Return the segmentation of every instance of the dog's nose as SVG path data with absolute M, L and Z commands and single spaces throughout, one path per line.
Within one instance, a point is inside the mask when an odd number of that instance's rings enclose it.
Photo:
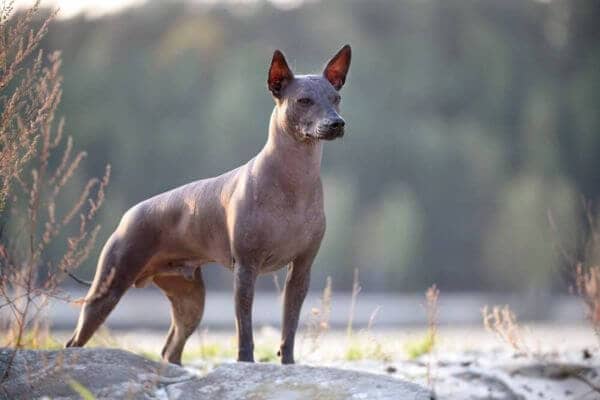
M 336 119 L 328 124 L 328 128 L 332 130 L 343 128 L 345 125 L 345 121 L 341 119 Z

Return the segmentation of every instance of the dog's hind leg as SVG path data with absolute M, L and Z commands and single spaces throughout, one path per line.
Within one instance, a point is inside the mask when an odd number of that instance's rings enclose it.
M 85 298 L 75 331 L 70 340 L 66 343 L 65 347 L 79 347 L 84 346 L 98 328 L 106 319 L 127 289 L 131 286 L 139 272 L 143 269 L 150 258 L 149 250 L 130 248 L 123 254 L 119 238 L 114 234 L 105 245 L 100 256 L 94 281 Z
M 204 308 L 205 296 L 205 287 L 200 272 L 199 268 L 192 279 L 188 279 L 183 276 L 157 276 L 153 279 L 155 283 L 165 294 L 169 299 L 171 303 L 171 316 L 172 320 L 165 344 L 161 354 L 163 359 L 171 363 L 177 364 L 181 365 L 181 357 L 186 341 L 196 328 L 201 320 Z

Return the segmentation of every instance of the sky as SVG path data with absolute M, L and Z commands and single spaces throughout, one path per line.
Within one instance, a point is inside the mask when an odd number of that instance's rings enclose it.
M 41 0 L 41 6 L 53 8 L 57 7 L 60 9 L 58 18 L 68 18 L 83 13 L 89 17 L 96 17 L 111 13 L 114 13 L 126 8 L 142 4 L 147 0 Z M 284 8 L 288 7 L 292 7 L 302 2 L 304 0 L 268 0 L 276 5 Z M 35 0 L 16 0 L 14 5 L 18 8 L 28 7 L 35 3 Z M 228 3 L 246 3 L 255 1 L 257 0 L 224 0 Z M 217 3 L 223 0 L 192 0 L 193 2 L 212 3 Z M 7 0 L 0 0 L 2 2 Z

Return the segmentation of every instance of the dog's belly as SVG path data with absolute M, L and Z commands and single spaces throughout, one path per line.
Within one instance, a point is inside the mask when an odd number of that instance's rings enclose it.
M 259 271 L 259 275 L 264 275 L 273 273 L 277 271 L 290 264 L 291 261 L 289 261 L 281 264 L 279 263 L 271 265 L 264 265 Z
M 283 249 L 274 248 L 265 258 L 260 266 L 259 273 L 262 275 L 272 273 L 284 267 L 290 263 L 294 259 L 295 254 L 288 252 L 282 251 Z

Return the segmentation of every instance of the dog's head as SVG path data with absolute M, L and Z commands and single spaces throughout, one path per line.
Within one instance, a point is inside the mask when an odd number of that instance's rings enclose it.
M 349 45 L 345 45 L 329 62 L 321 75 L 303 75 L 295 76 L 289 67 L 282 52 L 278 50 L 274 52 L 267 80 L 268 87 L 273 96 L 276 103 L 278 124 L 284 128 L 286 132 L 293 135 L 297 140 L 302 141 L 331 140 L 343 136 L 345 123 L 339 114 L 339 106 L 341 97 L 339 92 L 344 84 L 350 66 L 351 56 L 351 49 Z

